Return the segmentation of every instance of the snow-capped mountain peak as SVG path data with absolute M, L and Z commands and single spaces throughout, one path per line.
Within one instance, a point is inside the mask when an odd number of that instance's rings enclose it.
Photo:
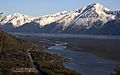
M 82 15 L 84 13 L 90 12 L 94 12 L 98 14 L 100 14 L 102 12 L 109 11 L 109 9 L 98 3 L 94 3 L 92 4 L 91 4 L 87 6 L 82 8 L 81 11 Z
M 14 27 L 18 27 L 26 23 L 28 23 L 34 20 L 36 18 L 31 16 L 30 16 L 19 13 L 15 13 L 13 14 L 12 14 L 5 16 L 1 19 L 1 25 L 3 25 L 7 23 L 12 23 Z
M 115 19 L 115 15 L 111 14 L 107 14 L 106 11 L 109 12 L 109 9 L 108 9 L 102 5 L 98 3 L 94 3 L 89 5 L 85 7 L 81 8 L 83 9 L 77 9 L 76 11 L 72 11 L 70 12 L 69 13 L 65 18 L 57 22 L 60 23 L 62 26 L 63 24 L 63 30 L 72 25 L 74 25 L 74 28 L 76 24 L 76 27 L 80 27 L 85 26 L 88 28 L 89 28 L 93 25 L 95 24 L 93 23 L 99 22 L 97 21 L 104 23 L 108 22 L 106 21 L 114 20 Z
M 98 3 L 94 3 L 86 7 L 90 7 L 96 9 L 94 10 L 103 11 L 109 11 L 109 9 Z
M 111 19 L 115 19 L 115 15 L 111 14 L 107 14 L 106 12 L 109 12 L 109 9 L 98 3 L 95 3 L 91 4 L 79 10 L 82 10 L 80 11 L 80 15 L 83 19 L 83 17 L 86 18 L 101 18 L 103 20 Z

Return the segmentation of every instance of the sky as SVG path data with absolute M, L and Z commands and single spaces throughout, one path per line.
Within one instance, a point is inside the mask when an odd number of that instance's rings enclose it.
M 17 12 L 33 16 L 40 16 L 45 15 L 52 14 L 63 11 L 69 11 L 79 9 L 90 4 L 95 3 L 99 3 L 112 10 L 120 10 L 120 0 L 0 0 L 0 12 L 3 12 L 5 16 L 6 15 L 11 14 Z

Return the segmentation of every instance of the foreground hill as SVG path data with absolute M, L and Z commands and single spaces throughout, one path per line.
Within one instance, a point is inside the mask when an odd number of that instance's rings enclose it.
M 32 44 L 31 44 L 22 40 L 15 38 L 15 37 L 8 34 L 4 32 L 0 32 L 0 75 L 11 75 L 15 74 L 19 75 L 21 74 L 19 73 L 15 73 L 14 70 L 22 68 L 29 68 L 32 73 L 25 73 L 28 75 L 33 74 L 31 75 L 36 75 L 35 71 L 36 73 L 36 71 L 31 68 L 33 68 L 33 64 L 31 63 L 29 58 L 27 54 L 27 50 L 30 49 L 31 49 L 35 50 L 40 48 L 36 45 Z M 21 73 L 22 74 L 24 75 L 24 73 Z
M 29 49 L 33 49 L 36 48 L 37 50 L 38 46 L 37 45 L 29 43 L 23 40 L 18 39 L 13 36 L 10 35 L 4 32 L 0 32 L 0 50 L 21 50 L 25 51 Z
M 119 29 L 120 29 L 119 26 L 116 30 L 116 25 L 112 25 L 112 28 L 110 23 L 109 22 L 117 22 L 117 24 L 120 25 L 120 11 L 111 11 L 102 5 L 98 3 L 94 3 L 94 4 L 89 5 L 83 8 L 71 11 L 66 11 L 55 13 L 57 14 L 43 16 L 41 17 L 35 17 L 27 16 L 23 14 L 17 13 L 10 15 L 2 17 L 1 22 L 2 27 L 4 31 L 13 32 L 30 33 L 59 33 L 76 34 L 87 34 L 109 35 L 120 35 L 120 33 L 116 31 Z M 114 32 L 113 30 L 114 28 Z M 115 23 L 112 23 L 113 24 Z M 106 31 L 108 32 L 105 32 Z

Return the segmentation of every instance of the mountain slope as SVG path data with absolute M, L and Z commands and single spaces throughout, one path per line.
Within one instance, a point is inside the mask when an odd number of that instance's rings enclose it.
M 118 18 L 117 20 L 113 20 L 106 23 L 104 25 L 98 33 L 100 35 L 120 35 L 120 20 Z
M 59 20 L 65 17 L 68 13 L 67 11 L 62 11 L 64 12 L 59 12 L 55 14 L 51 15 L 46 15 L 36 19 L 34 21 L 40 25 L 40 27 L 44 27 L 46 25 Z
M 46 27 L 44 27 L 40 29 L 44 31 L 42 32 L 51 33 L 71 33 L 75 34 L 73 33 L 77 34 L 75 33 L 80 34 L 98 34 L 98 32 L 106 22 L 111 21 L 115 19 L 116 19 L 117 15 L 116 15 L 112 13 L 110 13 L 108 14 L 109 11 L 110 10 L 101 5 L 97 3 L 96 4 L 92 4 L 88 6 L 81 9 L 77 9 L 79 10 L 69 12 L 69 14 L 62 19 L 50 24 L 45 26 Z
M 12 15 L 13 19 L 9 18 L 11 19 L 7 18 L 10 16 L 6 16 L 2 18 L 1 22 L 3 29 L 4 30 L 10 32 L 16 32 L 33 33 L 65 33 L 82 34 L 104 34 L 104 32 L 102 31 L 100 30 L 104 29 L 101 27 L 105 27 L 104 30 L 105 32 L 106 25 L 106 23 L 115 20 L 113 21 L 118 21 L 118 20 L 120 17 L 120 11 L 110 11 L 110 10 L 106 8 L 102 5 L 98 3 L 94 3 L 94 4 L 89 5 L 83 8 L 72 11 L 65 11 L 57 13 L 52 15 L 48 15 L 40 17 L 34 18 L 36 17 L 23 17 L 23 14 L 22 16 L 22 20 L 20 14 L 19 15 L 16 19 L 16 15 Z M 113 32 L 109 32 L 109 35 L 113 35 L 115 34 L 110 34 Z M 109 26 L 108 24 L 107 26 Z M 114 27 L 113 25 L 112 27 Z M 114 32 L 116 32 L 115 30 Z M 106 33 L 105 35 L 107 35 Z
M 4 16 L 1 20 L 1 25 L 7 24 L 8 23 L 12 23 L 13 26 L 16 27 L 22 26 L 23 24 L 28 23 L 34 20 L 36 18 L 34 17 L 33 17 L 19 13 L 15 13 L 10 15 Z

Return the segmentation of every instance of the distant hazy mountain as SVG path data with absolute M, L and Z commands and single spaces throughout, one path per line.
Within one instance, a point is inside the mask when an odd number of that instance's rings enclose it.
M 81 9 L 79 9 L 72 11 L 66 11 L 55 13 L 57 14 L 43 16 L 41 17 L 35 17 L 27 16 L 19 13 L 11 14 L 13 15 L 4 16 L 1 21 L 1 24 L 3 28 L 3 30 L 10 32 L 16 32 L 33 33 L 63 33 L 80 34 L 90 34 L 107 35 L 120 35 L 120 19 L 119 21 L 120 15 L 120 11 L 110 11 L 110 10 L 106 8 L 102 5 L 98 3 L 94 3 L 94 4 L 89 5 Z

